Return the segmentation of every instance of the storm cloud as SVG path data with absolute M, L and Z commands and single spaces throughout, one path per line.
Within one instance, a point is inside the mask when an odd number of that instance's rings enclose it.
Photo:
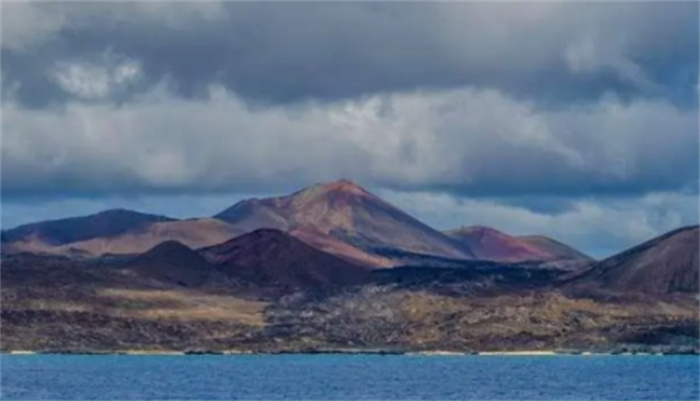
M 622 95 L 669 96 L 679 101 L 692 102 L 696 95 L 692 88 L 697 81 L 697 3 L 632 3 L 403 3 L 215 3 L 78 3 L 6 4 L 3 31 L 4 61 L 12 78 L 16 69 L 31 77 L 32 86 L 18 94 L 26 103 L 45 102 L 61 96 L 44 84 L 42 67 L 62 57 L 101 53 L 106 49 L 140 60 L 150 80 L 169 79 L 181 96 L 205 95 L 207 86 L 216 81 L 246 99 L 266 103 L 284 103 L 307 99 L 335 100 L 378 93 L 422 89 L 441 89 L 466 86 L 493 88 L 553 105 L 561 100 L 594 99 L 611 89 Z

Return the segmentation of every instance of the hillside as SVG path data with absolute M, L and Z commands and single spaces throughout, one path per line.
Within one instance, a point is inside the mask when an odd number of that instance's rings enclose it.
M 156 281 L 187 287 L 197 287 L 203 285 L 210 277 L 214 269 L 212 265 L 201 255 L 188 247 L 176 241 L 166 241 L 135 258 L 127 264 L 127 268 L 142 276 L 152 278 Z
M 288 231 L 304 228 L 333 237 L 365 252 L 373 253 L 378 250 L 397 249 L 417 253 L 456 258 L 469 258 L 474 257 L 469 250 L 458 246 L 447 236 L 433 229 L 352 182 L 345 180 L 315 185 L 290 195 L 276 198 L 256 199 L 242 201 L 216 215 L 215 218 L 224 220 L 245 231 L 261 228 L 272 228 Z
M 550 260 L 585 261 L 593 261 L 593 258 L 586 254 L 570 246 L 551 238 L 540 235 L 517 236 L 516 238 L 521 242 L 537 249 L 550 256 Z
M 113 237 L 131 231 L 141 229 L 154 222 L 165 222 L 175 220 L 168 217 L 148 214 L 121 209 L 115 209 L 81 217 L 74 217 L 40 222 L 23 225 L 3 232 L 3 243 L 16 243 L 20 242 L 42 244 L 46 246 L 56 246 L 90 239 L 98 237 Z
M 592 268 L 573 280 L 569 285 L 578 288 L 585 288 L 594 291 L 602 289 L 620 292 L 632 292 L 650 295 L 664 295 L 676 293 L 690 293 L 697 294 L 699 290 L 699 279 L 700 267 L 698 261 L 698 247 L 699 243 L 698 226 L 691 226 L 682 228 L 672 231 L 627 250 L 595 264 Z
M 541 261 L 546 262 L 566 260 L 591 260 L 587 256 L 566 245 L 542 236 L 515 237 L 492 228 L 481 226 L 469 226 L 447 231 L 445 233 L 473 252 L 476 258 L 507 263 L 530 261 Z
M 222 242 L 242 233 L 235 227 L 223 221 L 209 218 L 178 220 L 156 216 L 138 214 L 134 212 L 122 211 L 117 212 L 109 211 L 94 215 L 32 224 L 7 231 L 7 242 L 3 243 L 3 253 L 14 253 L 23 252 L 90 257 L 113 254 L 120 255 L 142 253 L 164 241 L 176 241 L 193 248 L 208 246 Z
M 374 254 L 351 245 L 332 236 L 321 232 L 311 227 L 299 227 L 287 232 L 292 236 L 317 249 L 334 255 L 355 264 L 369 267 L 378 268 L 391 267 L 394 263 L 392 259 Z
M 353 271 L 349 286 L 331 286 L 332 274 L 297 260 L 266 266 L 266 261 L 284 261 L 290 253 L 317 261 L 342 263 L 332 256 L 323 257 L 288 235 L 268 229 L 249 234 L 244 240 L 211 251 L 221 273 L 235 275 L 242 270 L 247 279 L 259 279 L 248 270 L 262 270 L 268 289 L 276 288 L 281 296 L 265 298 L 248 296 L 243 286 L 240 293 L 233 287 L 185 286 L 168 274 L 175 272 L 191 273 L 190 268 L 201 263 L 201 258 L 178 243 L 166 243 L 146 253 L 137 265 L 108 264 L 58 257 L 22 255 L 3 258 L 2 274 L 1 350 L 29 350 L 59 352 L 83 352 L 133 350 L 185 350 L 275 352 L 317 352 L 321 350 L 456 351 L 465 352 L 482 351 L 570 349 L 596 351 L 698 352 L 698 312 L 696 300 L 674 300 L 670 302 L 646 297 L 626 302 L 568 296 L 547 286 L 551 271 L 493 267 L 493 262 L 470 262 L 481 266 L 478 270 L 421 268 L 371 270 L 369 280 L 356 286 Z M 302 272 L 309 268 L 316 273 L 310 277 Z M 226 282 L 214 276 L 209 281 Z
M 279 230 L 269 229 L 259 229 L 221 244 L 202 249 L 201 253 L 221 272 L 231 277 L 241 279 L 257 286 L 285 292 L 297 290 L 319 290 L 329 287 L 362 283 L 368 276 L 367 269 L 312 247 L 301 241 Z

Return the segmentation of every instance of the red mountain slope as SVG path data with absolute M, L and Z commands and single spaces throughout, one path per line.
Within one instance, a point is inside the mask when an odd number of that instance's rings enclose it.
M 293 231 L 302 228 L 325 234 L 369 253 L 376 253 L 386 249 L 398 249 L 410 252 L 456 258 L 469 258 L 473 256 L 468 249 L 463 249 L 456 245 L 451 238 L 431 228 L 350 181 L 342 180 L 335 182 L 319 184 L 287 196 L 273 198 L 248 200 L 240 202 L 215 216 L 230 223 L 243 230 L 252 230 L 260 228 L 274 228 L 287 231 Z
M 528 236 L 520 236 L 516 237 L 520 242 L 535 248 L 551 256 L 551 260 L 562 260 L 593 261 L 593 258 L 579 251 L 574 248 L 546 236 L 534 235 L 530 235 Z
M 515 237 L 491 228 L 482 226 L 470 226 L 448 231 L 445 233 L 470 249 L 478 259 L 506 262 L 539 261 L 570 260 L 586 260 L 591 258 L 563 244 L 545 237 Z
M 310 227 L 300 227 L 287 232 L 292 236 L 317 249 L 331 254 L 358 265 L 376 268 L 390 267 L 394 263 L 388 258 L 375 255 L 333 237 L 327 234 L 322 233 L 315 229 Z

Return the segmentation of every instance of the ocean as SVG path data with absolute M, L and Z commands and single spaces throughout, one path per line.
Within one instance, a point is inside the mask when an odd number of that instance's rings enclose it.
M 0 358 L 0 399 L 7 400 L 160 400 L 168 399 L 219 400 L 237 399 L 248 400 L 477 400 L 604 400 L 699 400 L 700 359 L 696 356 L 627 356 L 621 355 L 485 356 L 339 355 L 13 355 L 3 354 Z

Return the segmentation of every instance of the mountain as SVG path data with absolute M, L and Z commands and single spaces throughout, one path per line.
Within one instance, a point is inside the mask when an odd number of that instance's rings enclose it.
M 376 352 L 556 350 L 608 352 L 698 353 L 698 304 L 696 296 L 655 297 L 653 287 L 629 287 L 628 272 L 643 274 L 640 283 L 669 282 L 672 291 L 693 291 L 697 294 L 697 226 L 673 232 L 604 262 L 575 282 L 598 290 L 604 285 L 614 289 L 641 291 L 641 295 L 618 297 L 592 292 L 574 293 L 561 286 L 562 271 L 539 269 L 478 260 L 464 260 L 452 269 L 417 266 L 388 269 L 367 269 L 320 251 L 279 230 L 262 229 L 197 252 L 170 240 L 135 258 L 78 259 L 52 255 L 8 255 L 2 259 L 1 351 L 28 350 L 43 352 L 116 352 L 126 350 L 172 350 L 202 352 L 285 352 L 372 351 Z M 336 285 L 353 284 L 337 292 Z
M 459 246 L 449 237 L 433 229 L 352 182 L 346 179 L 334 182 L 315 185 L 287 196 L 271 198 L 244 200 L 221 212 L 214 217 L 228 222 L 243 230 L 248 231 L 260 228 L 271 228 L 292 232 L 301 228 L 330 236 L 366 253 L 376 254 L 386 250 L 398 249 L 419 254 L 426 254 L 454 258 L 470 258 L 474 256 L 468 249 Z
M 327 234 L 325 234 L 311 227 L 299 227 L 288 232 L 292 236 L 319 250 L 329 253 L 346 260 L 354 264 L 376 268 L 392 267 L 393 263 L 392 259 L 370 253 L 340 240 Z
M 178 241 L 189 247 L 196 248 L 208 246 L 225 241 L 243 232 L 223 221 L 209 218 L 179 220 L 123 210 L 114 210 L 87 216 L 31 224 L 7 231 L 3 245 L 3 253 L 15 253 L 22 252 L 85 256 L 97 256 L 111 254 L 140 254 L 165 241 Z
M 583 260 L 591 260 L 587 256 L 563 244 L 545 237 L 538 236 L 526 237 L 517 237 L 506 234 L 490 227 L 478 226 L 462 227 L 444 232 L 459 243 L 471 250 L 478 259 L 490 260 L 499 262 L 510 263 L 528 261 Z
M 138 256 L 127 264 L 128 268 L 143 276 L 150 277 L 158 281 L 186 287 L 198 287 L 205 283 L 213 271 L 213 266 L 202 256 L 195 251 L 176 241 L 166 241 Z
M 210 218 L 202 218 L 198 219 L 192 219 L 153 223 L 139 230 L 124 233 L 114 237 L 103 237 L 69 244 L 65 246 L 73 250 L 78 250 L 91 255 L 118 254 L 134 254 L 141 253 L 165 241 L 176 241 L 192 248 L 199 248 L 223 242 L 243 233 L 235 227 L 225 222 Z
M 276 229 L 260 229 L 220 244 L 200 250 L 207 260 L 215 265 L 219 271 L 233 277 L 243 279 L 262 287 L 282 289 L 320 289 L 329 285 L 342 285 L 360 283 L 368 276 L 368 270 L 337 257 L 314 248 L 290 235 Z
M 530 235 L 528 236 L 520 236 L 516 237 L 520 242 L 538 249 L 552 257 L 552 260 L 592 261 L 595 259 L 585 254 L 570 246 L 548 237 L 539 235 Z
M 675 293 L 693 293 L 697 294 L 700 290 L 699 281 L 700 266 L 698 260 L 698 247 L 699 243 L 698 226 L 691 226 L 675 230 L 641 244 L 595 264 L 593 268 L 572 280 L 571 285 L 575 287 L 596 289 L 601 288 L 621 292 L 631 292 L 642 293 L 646 295 L 661 295 Z
M 75 217 L 41 222 L 24 225 L 3 232 L 3 242 L 8 243 L 24 242 L 29 243 L 39 243 L 51 246 L 57 246 L 99 237 L 113 237 L 131 231 L 141 229 L 152 223 L 172 221 L 175 219 L 162 216 L 141 213 L 122 209 L 114 209 L 82 217 Z

